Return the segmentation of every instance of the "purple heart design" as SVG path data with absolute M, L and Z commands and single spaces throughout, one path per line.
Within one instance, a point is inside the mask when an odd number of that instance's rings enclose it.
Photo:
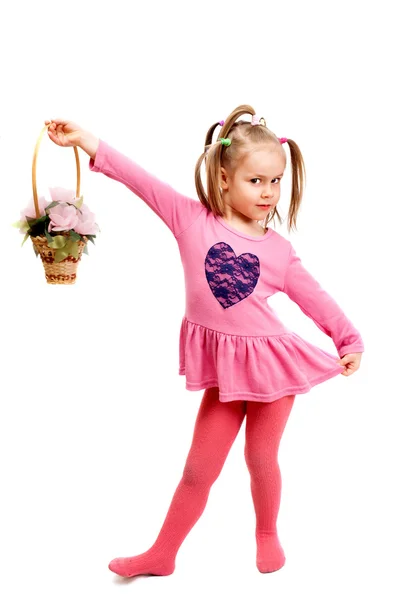
M 256 286 L 260 275 L 260 264 L 257 256 L 250 253 L 244 253 L 237 256 L 229 244 L 221 242 L 212 246 L 208 251 L 205 262 L 205 272 L 208 283 L 213 294 L 223 308 L 227 308 L 239 302 L 250 295 Z

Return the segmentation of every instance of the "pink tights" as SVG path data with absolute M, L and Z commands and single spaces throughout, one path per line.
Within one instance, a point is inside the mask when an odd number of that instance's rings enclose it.
M 280 441 L 292 408 L 295 396 L 286 396 L 269 403 L 245 401 L 219 402 L 218 388 L 214 387 L 205 390 L 196 420 L 191 447 L 186 462 L 181 480 L 175 492 L 163 525 L 153 546 L 146 553 L 126 558 L 117 558 L 111 561 L 109 568 L 120 576 L 129 577 L 141 574 L 168 575 L 175 570 L 175 558 L 182 543 L 205 509 L 211 487 L 220 474 L 231 447 L 241 427 L 246 414 L 245 459 L 250 474 L 251 490 L 256 516 L 256 536 L 257 550 L 256 565 L 261 573 L 279 570 L 285 564 L 285 556 L 279 541 L 276 527 L 281 495 L 281 475 L 278 463 L 278 452 Z

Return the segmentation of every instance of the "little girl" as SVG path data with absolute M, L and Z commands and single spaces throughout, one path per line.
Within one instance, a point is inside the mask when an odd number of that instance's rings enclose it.
M 71 122 L 59 119 L 47 121 L 49 139 L 61 146 L 78 146 L 90 156 L 89 168 L 122 183 L 143 200 L 165 223 L 177 240 L 185 276 L 186 310 L 181 324 L 179 350 L 180 363 L 179 374 L 185 375 L 187 390 L 205 390 L 195 424 L 192 442 L 182 476 L 157 539 L 149 550 L 136 556 L 111 560 L 109 568 L 120 576 L 131 577 L 141 574 L 168 575 L 174 573 L 177 551 L 204 511 L 211 487 L 218 477 L 246 414 L 245 459 L 249 472 L 256 519 L 257 569 L 263 573 L 275 571 L 285 565 L 285 555 L 277 534 L 277 520 L 281 496 L 281 476 L 278 460 L 279 444 L 297 394 L 304 394 L 314 386 L 339 374 L 350 375 L 358 369 L 364 348 L 361 336 L 337 304 L 304 267 L 290 242 L 267 225 L 276 216 L 282 224 L 277 208 L 280 196 L 280 182 L 286 167 L 285 143 L 290 152 L 292 183 L 288 230 L 294 229 L 302 197 L 305 172 L 303 157 L 297 144 L 292 139 L 278 138 L 255 113 L 251 106 L 241 104 L 225 120 L 214 123 L 207 132 L 204 149 L 195 166 L 195 183 L 200 202 L 179 193 L 109 145 Z M 284 326 L 268 303 L 268 298 L 277 292 L 285 292 L 320 329 L 332 338 L 340 359 L 308 342 Z M 203 187 L 200 170 L 204 159 L 208 188 Z M 212 141 L 214 130 L 222 126 L 216 143 Z M 250 114 L 251 120 L 238 118 Z

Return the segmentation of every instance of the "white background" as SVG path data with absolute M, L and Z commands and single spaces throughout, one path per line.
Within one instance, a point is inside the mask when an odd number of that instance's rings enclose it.
M 0 12 L 1 326 L 2 343 L 0 438 L 1 470 L 0 555 L 0 596 L 9 600 L 38 597 L 44 600 L 79 598 L 258 598 L 323 600 L 380 597 L 389 600 L 399 598 L 398 435 L 398 227 L 399 219 L 397 58 L 399 51 L 394 2 L 176 2 L 46 2 L 39 0 L 3 5 Z M 109 559 L 145 552 L 156 538 L 183 470 L 202 393 L 187 391 L 178 371 L 179 326 L 184 312 L 184 282 L 177 244 L 165 224 L 127 188 L 87 169 L 87 156 L 80 150 L 84 200 L 95 213 L 102 232 L 81 261 L 76 286 L 49 286 L 29 240 L 21 250 L 22 236 L 11 226 L 30 199 L 33 148 L 46 118 L 66 117 L 100 136 L 182 192 L 195 197 L 194 170 L 208 127 L 242 103 L 250 103 L 277 135 L 293 138 L 303 151 L 307 172 L 307 186 L 296 234 L 275 223 L 275 229 L 290 239 L 306 266 L 337 301 L 362 334 L 366 349 L 359 372 L 348 378 L 340 375 L 297 398 L 279 450 L 284 489 L 278 525 L 287 560 L 285 567 L 274 574 L 259 574 L 255 563 L 254 514 L 245 462 L 243 425 L 211 494 L 205 512 L 181 547 L 173 576 L 122 580 L 107 570 Z M 57 148 L 45 136 L 39 152 L 38 186 L 75 186 L 73 150 Z M 333 343 L 282 293 L 270 301 L 284 322 L 310 341 L 334 353 Z M 287 215 L 290 188 L 287 174 L 279 207 Z

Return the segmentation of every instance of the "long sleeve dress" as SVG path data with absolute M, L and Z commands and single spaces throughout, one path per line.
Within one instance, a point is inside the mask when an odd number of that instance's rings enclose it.
M 181 194 L 101 139 L 95 159 L 90 159 L 89 168 L 123 184 L 146 203 L 165 222 L 177 241 L 184 273 L 186 300 L 185 313 L 182 319 L 179 341 L 179 374 L 186 377 L 186 389 L 194 391 L 218 386 L 220 402 L 239 400 L 270 402 L 286 395 L 306 393 L 314 386 L 341 373 L 345 369 L 336 362 L 338 357 L 305 340 L 285 326 L 268 303 L 268 298 L 278 292 L 285 292 L 315 324 L 332 339 L 340 357 L 353 352 L 364 352 L 364 346 L 360 334 L 338 305 L 305 268 L 290 242 L 270 227 L 263 236 L 252 236 L 233 229 L 221 216 L 216 216 L 197 200 Z

